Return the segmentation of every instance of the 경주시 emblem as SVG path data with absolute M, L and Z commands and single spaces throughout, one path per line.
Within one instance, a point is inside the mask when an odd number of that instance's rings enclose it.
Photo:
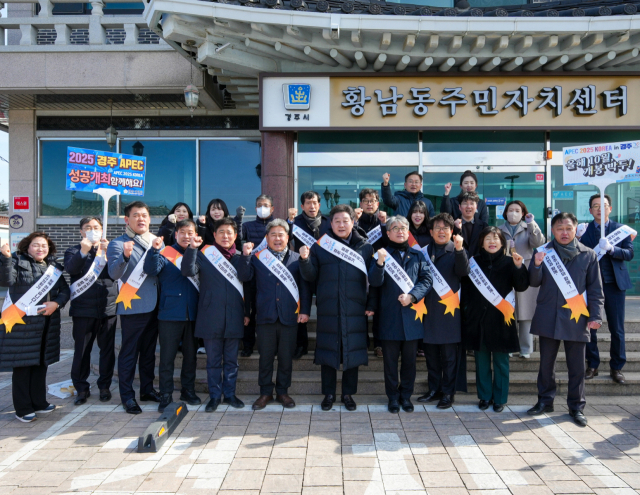
M 283 84 L 284 105 L 286 110 L 308 110 L 310 107 L 310 96 L 311 88 L 310 84 Z

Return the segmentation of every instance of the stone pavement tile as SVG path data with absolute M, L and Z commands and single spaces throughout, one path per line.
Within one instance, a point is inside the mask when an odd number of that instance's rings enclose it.
M 491 464 L 496 471 L 505 470 L 530 470 L 530 467 L 522 457 L 518 455 L 514 456 L 486 456 L 487 459 Z
M 640 472 L 630 473 L 615 472 L 622 480 L 623 480 L 632 488 L 638 490 L 640 489 Z M 3 480 L 0 478 L 0 482 Z
M 101 447 L 109 441 L 113 436 L 109 434 L 103 434 L 97 435 L 85 435 L 80 437 L 76 439 L 73 445 L 74 448 L 79 447 Z
M 496 428 L 490 428 L 488 429 L 469 429 L 469 433 L 477 443 L 483 443 L 487 444 L 496 443 L 503 443 L 508 442 L 507 438 Z
M 20 486 L 27 487 L 31 486 L 44 487 L 56 487 L 63 483 L 72 474 L 69 472 L 39 472 L 21 483 Z
M 510 441 L 537 441 L 537 436 L 533 432 L 528 430 L 522 431 L 518 431 L 508 432 L 503 435 Z
M 618 435 L 610 436 L 605 439 L 615 446 L 622 445 L 638 445 L 638 439 L 635 435 L 631 434 L 616 434 Z M 633 430 L 636 431 L 638 430 Z
M 304 459 L 307 455 L 307 448 L 299 447 L 301 448 L 274 448 L 271 454 L 271 458 L 292 459 L 300 458 Z M 320 452 L 318 455 L 322 455 Z
M 341 440 L 342 445 L 366 444 L 370 444 L 374 442 L 374 438 L 373 434 L 369 433 L 367 434 L 347 435 L 343 434 Z
M 353 468 L 343 468 L 343 475 L 344 481 L 382 481 L 382 476 L 379 468 L 375 467 L 357 467 Z
M 235 436 L 242 436 L 246 433 L 247 427 L 243 426 L 218 426 L 214 431 L 210 439 L 216 439 Z
M 191 478 L 198 478 L 202 479 L 215 478 L 221 479 L 226 476 L 229 469 L 230 464 L 216 463 L 218 464 L 194 464 L 189 470 L 186 477 Z M 247 471 L 245 469 L 241 472 Z
M 50 487 L 23 487 L 14 486 L 10 487 L 3 487 L 2 493 L 5 495 L 11 494 L 12 495 L 16 494 L 19 495 L 44 495 L 50 493 Z
M 184 480 L 184 477 L 178 477 L 174 474 L 170 473 L 152 473 L 147 476 L 142 484 L 136 489 L 140 492 L 167 492 L 174 493 L 178 491 Z
M 601 463 L 616 473 L 626 473 L 628 472 L 633 473 L 640 472 L 640 463 L 628 458 L 610 459 L 612 458 L 603 458 L 599 459 Z
M 495 470 L 487 459 L 453 459 L 453 462 L 457 470 L 461 474 L 465 473 L 468 474 L 494 474 Z
M 124 461 L 126 454 L 121 452 L 111 452 L 107 453 L 97 452 L 93 456 L 89 457 L 83 466 L 83 468 L 102 468 L 104 469 L 115 468 Z
M 419 471 L 437 472 L 446 471 L 455 471 L 455 467 L 450 457 L 445 454 L 431 454 L 427 455 L 415 455 L 414 458 Z
M 594 493 L 584 482 L 580 481 L 558 481 L 544 480 L 546 484 L 551 491 L 556 494 L 571 494 Z
M 497 456 L 515 456 L 519 454 L 509 442 L 500 443 L 489 443 L 479 442 L 479 446 L 480 448 L 486 456 L 492 455 Z
M 343 422 L 341 425 L 341 430 L 343 434 L 354 434 L 367 433 L 371 434 L 373 430 L 371 425 L 368 423 L 354 423 Z
M 575 474 L 569 467 L 557 465 L 550 465 L 546 466 L 531 466 L 534 470 L 545 482 L 552 481 L 579 481 L 580 477 Z
M 585 476 L 610 476 L 612 473 L 610 469 L 603 465 L 599 463 L 591 463 L 587 464 L 579 463 L 574 464 L 568 464 L 568 467 L 577 475 L 582 477 Z
M 298 424 L 310 424 L 311 420 L 311 415 L 308 413 L 291 411 L 291 412 L 288 411 L 282 415 L 280 420 L 280 424 L 287 424 L 291 425 Z
M 195 463 L 195 459 L 191 459 L 190 456 L 182 455 L 164 455 L 158 462 L 151 472 L 154 473 L 173 473 L 182 472 L 190 468 Z
M 416 463 L 411 459 L 404 460 L 380 460 L 379 464 L 382 475 L 410 474 L 418 474 L 418 469 Z
M 274 448 L 292 448 L 307 447 L 308 437 L 300 435 L 284 435 L 276 437 Z
M 370 423 L 370 417 L 368 411 L 363 411 L 357 410 L 353 412 L 348 411 L 344 410 L 341 413 L 341 423 Z
M 315 456 L 313 452 L 309 452 L 306 458 L 305 467 L 338 467 L 342 466 L 342 459 L 341 455 L 316 455 Z
M 581 476 L 581 480 L 586 483 L 589 487 L 593 489 L 598 488 L 625 488 L 629 486 L 627 483 L 617 476 L 613 475 L 606 476 Z
M 544 481 L 532 470 L 503 470 L 496 472 L 502 479 L 505 484 L 510 487 L 514 485 L 544 485 Z
M 509 439 L 509 441 L 515 450 L 520 453 L 548 453 L 552 451 L 541 441 L 539 440 L 515 440 Z
M 62 472 L 66 471 L 70 472 L 74 472 L 81 468 L 85 463 L 85 461 L 53 461 L 51 462 L 45 463 L 41 470 L 43 472 L 56 472 L 54 471 Z
M 607 488 L 593 488 L 594 492 L 598 495 L 637 495 L 637 491 L 630 488 L 613 488 L 615 489 Z
M 384 475 L 383 473 L 382 478 L 383 484 L 388 494 L 391 491 L 408 491 L 423 490 L 423 485 L 420 474 L 404 474 Z
M 506 486 L 499 475 L 495 473 L 491 474 L 460 474 L 461 477 L 467 489 L 472 490 L 495 490 L 506 489 Z
M 304 471 L 304 486 L 332 486 L 342 485 L 342 468 L 338 467 L 306 467 Z
M 74 439 L 60 440 L 55 439 L 47 442 L 40 449 L 47 450 L 60 450 L 60 449 L 64 450 L 69 449 L 74 442 Z
M 55 460 L 60 461 L 67 461 L 86 460 L 99 451 L 99 447 L 80 447 L 76 448 L 70 448 L 66 449 L 55 458 Z
M 337 432 L 341 430 L 341 426 L 340 422 L 316 421 L 312 421 L 309 426 L 309 430 L 311 433 L 328 432 Z
M 12 471 L 5 472 L 4 476 L 0 477 L 0 491 L 6 486 L 21 485 L 25 483 L 28 479 L 40 473 L 36 471 Z
M 308 451 L 316 455 L 328 455 L 340 453 L 343 450 L 340 441 L 335 441 L 332 440 L 328 441 L 319 441 L 309 442 Z M 275 449 L 273 450 L 285 450 L 287 449 Z M 351 447 L 346 447 L 347 450 Z
M 305 459 L 270 459 L 266 471 L 266 475 L 304 475 Z
M 231 490 L 240 490 L 261 489 L 265 475 L 265 471 L 255 470 L 248 470 L 244 471 L 240 470 L 229 471 L 229 472 L 225 478 L 221 488 Z
M 280 424 L 278 430 L 278 435 L 286 435 L 305 436 L 309 434 L 309 426 L 305 424 L 301 425 L 292 425 L 288 424 L 286 425 Z
M 343 490 L 342 486 L 327 486 L 323 487 L 303 487 L 302 495 L 343 495 Z
M 234 459 L 229 468 L 229 470 L 266 470 L 269 463 L 269 458 L 238 458 Z
M 454 488 L 429 488 L 427 493 L 430 495 L 468 495 L 469 491 L 465 488 L 456 487 Z
M 277 407 L 280 412 L 272 412 L 264 410 L 259 412 L 254 413 L 251 418 L 251 423 L 280 423 L 282 416 L 282 407 L 278 405 Z
M 342 459 L 342 466 L 345 468 L 354 468 L 359 467 L 370 468 L 379 467 L 379 461 L 376 456 L 370 457 L 348 456 L 343 456 Z M 309 460 L 309 457 L 306 459 Z
M 525 461 L 530 466 L 534 468 L 536 467 L 548 465 L 558 465 L 563 466 L 564 464 L 562 460 L 557 456 L 553 453 L 521 453 L 520 455 Z
M 224 493 L 219 491 L 219 487 L 223 480 L 219 478 L 218 483 L 209 483 L 214 480 L 189 479 L 185 479 L 181 485 L 178 492 L 181 495 L 216 495 Z M 226 491 L 226 495 L 250 495 L 248 494 L 259 495 L 259 489 L 252 492 L 248 491 L 239 492 L 235 491 Z
M 427 489 L 434 488 L 464 487 L 465 486 L 459 474 L 454 471 L 430 472 L 421 471 L 420 473 L 424 485 Z
M 263 458 L 269 458 L 273 448 L 269 445 L 267 446 L 240 446 L 237 451 L 235 457 L 238 458 L 256 458 L 254 457 Z
M 302 489 L 303 476 L 302 474 L 272 475 L 266 474 L 262 487 L 261 494 L 266 493 L 300 493 Z
M 279 427 L 278 423 L 251 423 L 246 430 L 246 434 L 271 434 L 275 435 L 278 431 L 278 427 Z

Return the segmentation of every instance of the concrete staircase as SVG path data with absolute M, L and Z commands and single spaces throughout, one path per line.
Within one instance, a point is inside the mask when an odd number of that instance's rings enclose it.
M 615 384 L 609 376 L 609 352 L 611 339 L 606 322 L 599 331 L 599 347 L 601 356 L 600 375 L 586 383 L 586 394 L 591 395 L 600 395 L 615 396 L 640 394 L 640 321 L 626 321 L 626 343 L 627 363 L 623 371 L 628 382 L 624 385 Z M 313 362 L 313 351 L 316 343 L 315 321 L 309 321 L 309 354 L 294 362 L 294 369 L 290 391 L 290 395 L 317 395 L 321 393 L 320 370 Z M 536 381 L 539 362 L 537 337 L 534 341 L 535 351 L 529 360 L 517 357 L 510 358 L 510 394 L 520 394 L 537 395 Z M 369 395 L 384 395 L 383 361 L 369 352 L 369 366 L 360 367 L 358 393 Z M 258 353 L 256 349 L 250 358 L 239 357 L 240 368 L 237 386 L 237 395 L 258 395 Z M 565 395 L 568 380 L 565 354 L 561 352 L 558 357 L 557 366 L 558 397 Z M 427 390 L 427 371 L 425 358 L 417 358 L 417 372 L 415 394 L 424 394 Z M 206 355 L 198 355 L 196 391 L 207 392 L 206 368 Z M 467 376 L 469 393 L 475 394 L 475 363 L 473 357 L 467 356 Z M 180 382 L 179 375 L 183 357 L 178 353 L 174 378 L 176 390 L 180 390 Z M 93 347 L 92 365 L 97 372 L 97 346 Z M 115 350 L 120 351 L 119 331 Z M 156 362 L 159 362 L 159 346 L 156 352 Z M 338 394 L 341 385 L 339 372 Z

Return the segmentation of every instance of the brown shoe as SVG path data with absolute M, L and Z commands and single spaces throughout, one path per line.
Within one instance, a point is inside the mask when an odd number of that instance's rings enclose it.
M 590 368 L 590 367 L 586 369 L 585 376 L 585 380 L 588 380 L 593 378 L 599 374 L 598 369 Z
M 269 403 L 273 401 L 273 396 L 271 395 L 261 395 L 254 403 L 252 406 L 253 411 L 254 410 L 261 410 L 265 408 Z
M 613 380 L 617 383 L 621 384 L 625 384 L 625 378 L 621 370 L 612 370 L 611 369 L 610 374 Z
M 374 349 L 374 353 L 376 357 L 381 358 L 383 357 L 382 348 L 380 347 L 375 347 Z
M 281 404 L 285 408 L 289 408 L 287 409 L 293 408 L 295 407 L 295 403 L 293 399 L 287 394 L 283 394 L 281 395 L 277 395 L 276 397 L 276 401 Z

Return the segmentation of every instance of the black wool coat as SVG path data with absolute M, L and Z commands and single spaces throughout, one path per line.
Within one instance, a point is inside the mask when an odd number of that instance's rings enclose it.
M 462 295 L 462 303 L 464 316 L 463 331 L 463 339 L 466 349 L 480 350 L 483 345 L 491 352 L 501 352 L 505 353 L 518 352 L 520 348 L 516 317 L 508 325 L 505 321 L 504 315 L 483 296 L 467 276 L 463 282 Z M 527 269 L 524 263 L 519 269 L 515 266 L 513 259 L 502 252 L 491 254 L 481 249 L 480 254 L 474 257 L 480 268 L 489 281 L 504 299 L 513 289 L 520 292 L 525 291 L 529 286 L 529 277 Z
M 38 304 L 48 301 L 59 303 L 59 308 L 49 316 L 23 316 L 24 325 L 20 324 L 15 325 L 10 333 L 6 333 L 5 325 L 0 325 L 0 368 L 9 368 L 44 365 L 48 366 L 60 360 L 60 333 L 61 323 L 60 310 L 70 299 L 70 289 L 64 277 L 60 276 L 57 282 L 45 297 Z M 43 276 L 49 265 L 36 263 L 29 255 L 14 253 L 10 259 L 0 255 L 0 285 L 8 287 L 11 300 L 15 303 Z M 62 266 L 52 260 L 48 262 L 63 270 Z
M 366 311 L 375 311 L 377 289 L 371 286 L 367 295 L 367 276 L 359 269 L 322 248 L 316 243 L 311 248 L 309 258 L 300 261 L 300 270 L 303 278 L 309 282 L 316 282 L 317 328 L 317 338 L 314 363 L 320 365 L 327 365 L 339 370 L 341 362 L 344 370 L 368 364 L 367 339 L 368 325 Z M 372 246 L 354 230 L 347 246 L 363 257 L 368 272 L 374 260 Z M 330 229 L 327 234 L 330 239 L 342 242 Z

